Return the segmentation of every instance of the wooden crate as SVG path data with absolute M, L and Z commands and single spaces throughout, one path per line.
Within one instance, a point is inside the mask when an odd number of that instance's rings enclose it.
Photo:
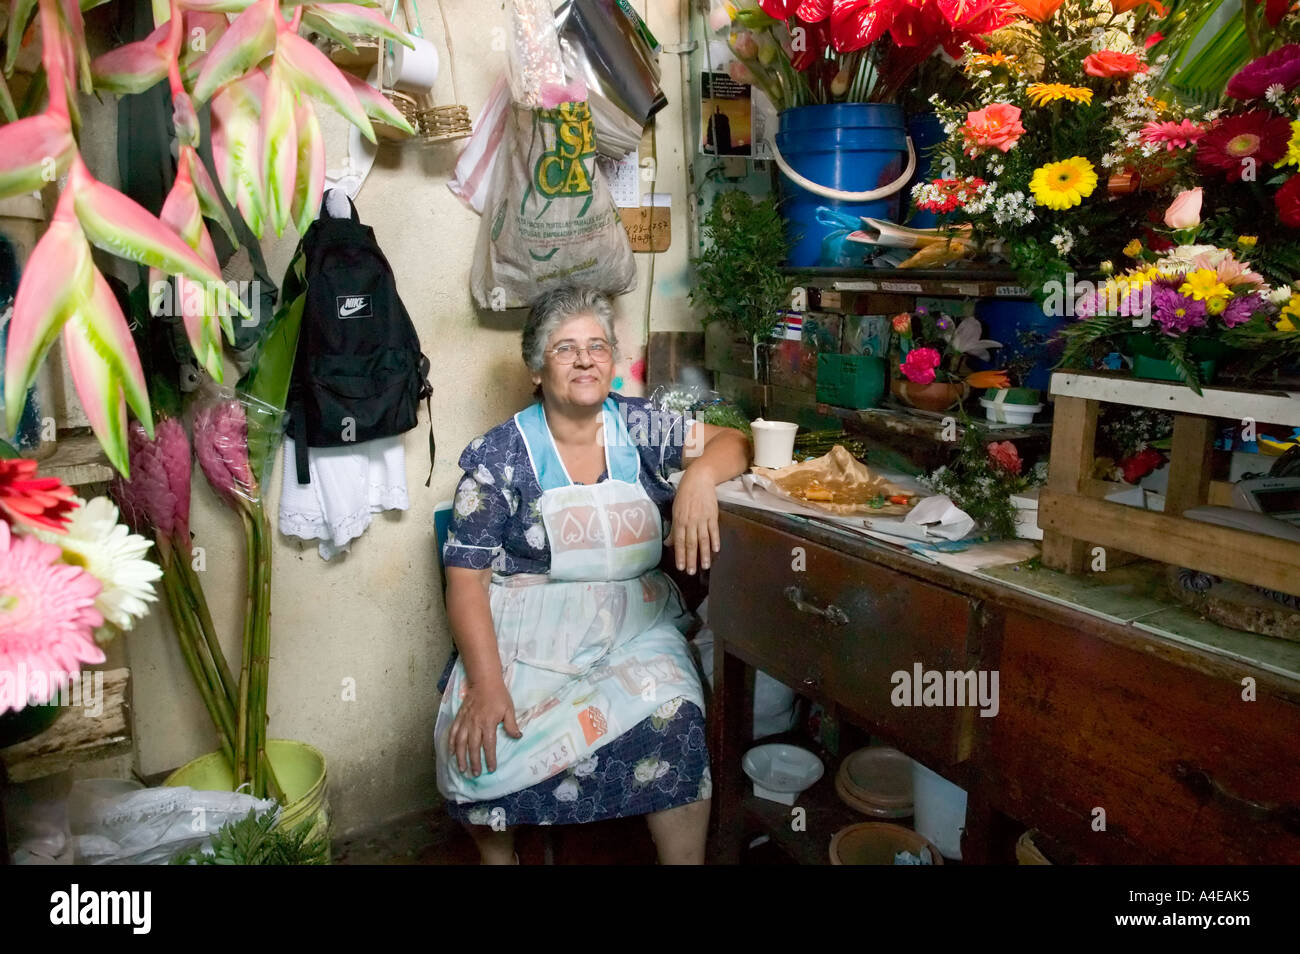
M 1095 547 L 1114 550 L 1300 596 L 1300 542 L 1195 521 L 1181 515 L 1193 507 L 1226 501 L 1230 488 L 1211 480 L 1210 459 L 1217 419 L 1300 426 L 1300 395 L 1283 392 L 1254 392 L 1206 387 L 1200 396 L 1185 386 L 1096 374 L 1055 373 L 1051 380 L 1056 406 L 1048 484 L 1040 496 L 1039 525 L 1044 529 L 1043 562 L 1051 568 L 1073 573 L 1085 572 L 1093 564 Z M 1175 415 L 1169 481 L 1164 513 L 1150 512 L 1103 499 L 1111 485 L 1092 479 L 1098 414 L 1102 402 L 1170 411 Z

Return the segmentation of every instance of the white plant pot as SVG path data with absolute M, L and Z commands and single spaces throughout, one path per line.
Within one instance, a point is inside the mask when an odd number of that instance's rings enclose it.
M 1033 423 L 1034 416 L 1044 407 L 1041 403 L 1031 405 L 1004 403 L 998 403 L 981 397 L 980 404 L 985 409 L 987 422 L 1020 425 Z

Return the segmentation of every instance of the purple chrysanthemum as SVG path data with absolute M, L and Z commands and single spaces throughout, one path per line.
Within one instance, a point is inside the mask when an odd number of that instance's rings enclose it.
M 1263 297 L 1258 293 L 1250 293 L 1245 295 L 1234 296 L 1227 304 L 1221 316 L 1223 323 L 1228 329 L 1249 321 L 1256 311 L 1260 309 L 1264 303 Z
M 1173 289 L 1158 284 L 1153 291 L 1153 318 L 1167 336 L 1176 337 L 1189 331 L 1206 325 L 1206 311 L 1204 303 L 1182 295 Z

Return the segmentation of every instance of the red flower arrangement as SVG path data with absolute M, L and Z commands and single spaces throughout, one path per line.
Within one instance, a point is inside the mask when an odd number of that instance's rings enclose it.
M 1257 176 L 1263 167 L 1273 164 L 1285 154 L 1291 131 L 1289 119 L 1263 110 L 1251 110 L 1243 113 L 1226 116 L 1212 124 L 1198 143 L 1197 162 L 1204 170 L 1223 172 L 1228 181 L 1242 181 L 1249 178 L 1246 170 Z
M 915 204 L 920 209 L 937 213 L 948 213 L 962 207 L 973 198 L 986 183 L 984 179 L 977 177 L 965 177 L 961 178 L 937 179 L 929 183 L 919 184 L 914 191 Z

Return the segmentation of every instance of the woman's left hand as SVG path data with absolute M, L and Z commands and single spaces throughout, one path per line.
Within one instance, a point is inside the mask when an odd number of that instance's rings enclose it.
M 672 537 L 677 568 L 695 574 L 697 566 L 705 570 L 709 568 L 712 554 L 720 551 L 720 536 L 718 526 L 718 508 L 715 483 L 704 468 L 692 467 L 684 472 L 674 500 L 672 515 Z

